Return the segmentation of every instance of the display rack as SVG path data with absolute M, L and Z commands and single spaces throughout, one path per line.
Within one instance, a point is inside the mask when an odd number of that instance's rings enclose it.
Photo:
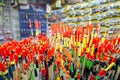
M 56 22 L 63 21 L 68 24 L 72 26 L 85 26 L 90 22 L 94 24 L 95 26 L 97 22 L 100 28 L 101 34 L 104 34 L 106 29 L 108 29 L 108 33 L 111 34 L 111 30 L 114 30 L 115 33 L 113 34 L 116 34 L 120 28 L 120 15 L 119 17 L 120 13 L 120 1 L 118 0 L 89 0 L 83 1 L 83 0 L 75 2 L 74 0 L 69 0 L 64 7 L 60 9 L 52 10 L 52 12 L 49 19 L 50 22 Z M 57 15 L 60 15 L 58 19 Z M 63 19 L 62 16 L 65 15 L 65 16 Z
M 4 2 L 5 5 L 4 6 L 0 6 L 0 43 L 3 43 L 7 41 L 11 41 L 13 38 L 12 30 L 11 25 L 10 11 L 10 6 L 9 1 Z
M 38 4 L 28 4 L 30 5 L 22 6 L 21 6 L 19 10 L 20 20 L 20 29 L 21 39 L 31 36 L 35 36 L 33 37 L 37 36 L 34 34 L 36 34 L 35 19 L 37 19 L 39 23 L 39 33 L 45 33 L 46 34 L 47 33 L 46 20 L 45 16 L 46 12 L 46 5 L 42 4 L 44 5 Z M 33 28 L 30 28 L 29 23 L 29 19 L 31 22 L 31 27 Z
M 19 41 L 20 40 L 20 23 L 19 22 L 21 22 L 19 21 L 19 11 L 17 9 L 11 8 L 11 22 L 12 23 L 11 26 L 12 26 L 12 32 L 14 35 L 13 36 L 15 40 Z M 15 34 L 14 33 L 15 33 Z

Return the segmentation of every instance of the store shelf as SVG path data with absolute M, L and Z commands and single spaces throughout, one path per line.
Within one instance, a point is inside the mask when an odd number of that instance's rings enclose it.
M 54 15 L 48 17 L 50 17 L 51 18 L 52 16 L 52 20 L 50 21 L 54 22 L 63 21 L 70 25 L 77 26 L 82 25 L 86 26 L 85 25 L 90 22 L 94 23 L 98 23 L 99 25 L 99 27 L 104 28 L 110 28 L 111 26 L 115 26 L 119 27 L 120 13 L 120 1 L 118 0 L 111 1 L 107 0 L 103 0 L 103 1 L 101 0 L 97 2 L 94 1 L 96 0 L 91 0 L 93 1 L 83 2 L 85 1 L 81 2 L 80 1 L 76 3 L 72 2 L 74 3 L 67 4 L 63 7 L 64 9 L 63 13 L 60 15 L 64 14 L 67 16 L 63 19 L 61 18 L 57 19 L 56 15 L 57 15 L 60 13 L 56 14 L 50 13 Z M 57 9 L 52 11 L 55 13 L 60 12 L 61 12 L 61 9 Z M 117 20 L 112 20 L 112 18 L 118 19 L 118 22 L 114 22 Z

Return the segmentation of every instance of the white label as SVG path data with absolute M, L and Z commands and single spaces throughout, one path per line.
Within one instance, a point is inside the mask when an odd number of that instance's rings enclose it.
M 51 12 L 51 7 L 48 3 L 46 6 L 46 12 L 49 13 Z
M 19 62 L 18 64 L 18 68 L 20 68 Z
M 56 3 L 56 7 L 61 7 L 61 0 L 58 0 Z
M 28 0 L 19 0 L 19 3 L 22 4 L 28 4 Z
M 20 9 L 29 9 L 31 7 L 28 5 L 24 5 L 26 6 L 20 6 Z

